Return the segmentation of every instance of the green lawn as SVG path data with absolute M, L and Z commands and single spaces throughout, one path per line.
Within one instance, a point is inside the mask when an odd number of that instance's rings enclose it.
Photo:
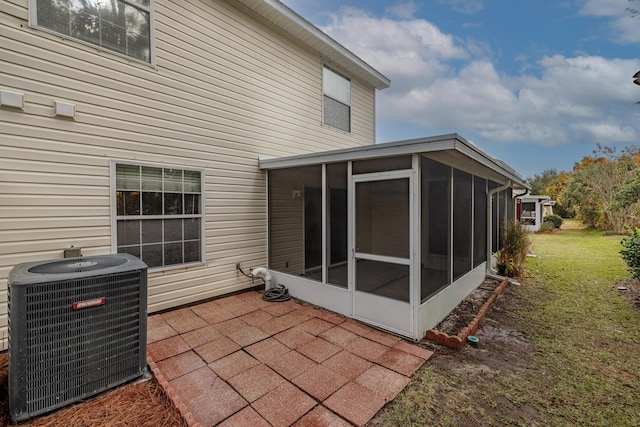
M 640 426 L 640 314 L 616 291 L 616 282 L 626 280 L 629 275 L 619 255 L 621 236 L 607 236 L 597 232 L 566 227 L 558 233 L 532 235 L 536 258 L 528 258 L 526 277 L 522 279 L 522 285 L 511 292 L 508 304 L 501 306 L 500 322 L 506 328 L 524 333 L 531 345 L 514 372 L 498 372 L 482 369 L 470 370 L 468 364 L 481 363 L 469 348 L 459 354 L 443 356 L 420 371 L 405 390 L 372 421 L 371 425 L 470 425 L 607 426 Z M 466 368 L 456 369 L 456 361 Z M 452 362 L 446 357 L 458 359 Z
M 615 283 L 630 277 L 619 255 L 621 236 L 605 236 L 599 232 L 580 230 L 567 230 L 557 234 L 540 234 L 534 236 L 534 252 L 540 257 L 529 260 L 528 267 L 533 276 L 522 289 L 522 297 L 531 302 L 531 311 L 522 313 L 521 329 L 535 341 L 536 352 L 531 362 L 544 371 L 546 376 L 527 378 L 527 387 L 513 386 L 514 393 L 531 395 L 541 412 L 544 425 L 640 426 L 640 317 L 627 301 L 618 295 Z M 545 392 L 537 396 L 535 390 Z

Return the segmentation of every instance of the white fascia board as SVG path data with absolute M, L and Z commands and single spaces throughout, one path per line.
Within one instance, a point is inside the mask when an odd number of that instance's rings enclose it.
M 302 166 L 325 163 L 329 163 L 387 157 L 402 155 L 408 155 L 420 152 L 436 151 L 450 149 L 454 148 L 453 139 L 449 138 L 453 135 L 447 135 L 442 137 L 419 139 L 406 141 L 390 142 L 329 151 L 280 158 L 266 159 L 260 159 L 260 169 L 273 169 Z
M 457 134 L 449 134 L 438 136 L 370 145 L 344 149 L 279 158 L 260 158 L 260 169 L 276 169 L 339 162 L 405 155 L 452 150 L 471 159 L 511 181 L 521 188 L 530 188 L 521 176 L 503 162 L 493 158 Z
M 456 148 L 458 151 L 487 167 L 504 176 L 521 188 L 530 189 L 530 186 L 525 181 L 523 177 L 501 160 L 495 159 L 474 145 L 470 143 L 460 136 Z

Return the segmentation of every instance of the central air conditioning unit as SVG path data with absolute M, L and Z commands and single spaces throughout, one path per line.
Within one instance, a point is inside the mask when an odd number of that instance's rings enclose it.
M 134 379 L 146 373 L 147 291 L 147 265 L 128 253 L 19 264 L 10 271 L 8 282 L 9 373 L 9 407 L 11 419 L 15 422 L 48 412 Z

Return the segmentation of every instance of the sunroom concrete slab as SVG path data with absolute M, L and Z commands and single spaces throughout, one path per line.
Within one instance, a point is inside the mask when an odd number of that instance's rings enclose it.
M 261 292 L 251 291 L 149 317 L 148 325 L 148 347 L 149 363 L 157 378 L 191 426 L 238 425 L 245 423 L 268 426 L 311 425 L 317 426 L 364 425 L 408 384 L 410 377 L 431 357 L 431 352 L 397 337 L 323 310 L 293 301 L 271 303 L 261 300 Z

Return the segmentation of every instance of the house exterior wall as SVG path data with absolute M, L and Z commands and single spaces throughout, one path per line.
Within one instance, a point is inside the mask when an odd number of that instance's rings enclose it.
M 271 199 L 278 202 L 270 205 L 270 237 L 271 242 L 269 266 L 276 266 L 293 274 L 304 275 L 305 271 L 305 239 L 304 233 L 305 225 L 304 221 L 305 189 L 309 186 L 317 187 L 321 174 L 320 167 L 310 167 L 301 172 L 297 170 L 282 172 L 278 178 L 271 178 L 269 191 Z M 274 181 L 290 183 L 294 186 L 293 190 L 283 185 L 274 185 Z
M 64 247 L 80 247 L 84 256 L 114 252 L 110 165 L 113 159 L 201 169 L 204 174 L 204 210 L 206 261 L 201 265 L 149 272 L 149 312 L 156 311 L 250 287 L 252 282 L 234 271 L 237 261 L 244 267 L 267 265 L 267 241 L 266 173 L 258 168 L 258 155 L 283 156 L 372 144 L 375 137 L 375 88 L 352 78 L 352 130 L 349 134 L 322 125 L 322 58 L 225 0 L 154 1 L 155 66 L 149 66 L 29 26 L 29 0 L 11 0 L 0 2 L 0 89 L 24 94 L 24 110 L 0 106 L 0 346 L 6 346 L 7 304 L 7 276 L 14 264 L 62 257 Z M 54 116 L 54 100 L 75 104 L 76 120 Z

